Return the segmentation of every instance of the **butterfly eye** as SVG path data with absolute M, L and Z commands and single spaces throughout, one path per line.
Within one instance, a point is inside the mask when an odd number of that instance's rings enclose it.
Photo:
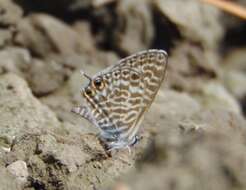
M 97 78 L 99 79 L 95 79 L 93 82 L 94 85 L 97 89 L 102 90 L 104 87 L 104 83 L 101 78 Z

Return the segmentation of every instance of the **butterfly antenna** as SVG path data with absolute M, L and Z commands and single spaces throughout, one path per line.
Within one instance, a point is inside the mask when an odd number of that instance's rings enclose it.
M 81 75 L 84 76 L 91 81 L 92 81 L 92 78 L 82 70 L 80 70 Z

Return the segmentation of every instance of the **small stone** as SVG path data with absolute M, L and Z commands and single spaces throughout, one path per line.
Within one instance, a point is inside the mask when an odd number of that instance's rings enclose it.
M 131 190 L 131 189 L 127 184 L 120 182 L 119 182 L 114 186 L 113 190 Z
M 0 0 L 0 26 L 1 24 L 0 31 L 0 47 L 7 45 L 13 38 L 15 34 L 16 28 L 17 23 L 21 20 L 23 12 L 21 8 L 16 5 L 13 1 L 4 0 Z
M 22 161 L 23 160 L 19 160 L 13 163 L 8 166 L 7 167 L 8 171 L 13 175 L 16 177 L 19 182 L 24 183 L 27 181 L 27 178 L 29 174 L 28 175 L 28 171 L 27 167 L 26 162 Z
M 0 74 L 10 72 L 15 73 L 21 75 L 21 71 L 26 71 L 31 65 L 31 56 L 27 49 L 16 47 L 12 47 L 10 48 L 5 48 L 4 50 L 0 51 Z
M 201 101 L 205 107 L 210 108 L 219 108 L 232 111 L 239 114 L 241 113 L 241 109 L 238 103 L 234 97 L 229 93 L 223 85 L 218 82 L 214 81 L 211 81 L 203 86 L 202 88 L 202 92 Z
M 137 51 L 146 49 L 150 46 L 154 38 L 154 27 L 150 8 L 148 5 L 147 1 L 139 0 L 131 1 L 133 0 L 127 0 L 123 1 L 119 1 L 117 9 L 118 19 L 117 24 L 119 25 L 115 27 L 114 36 L 114 40 L 115 46 L 124 52 L 128 54 L 136 53 Z
M 232 94 L 239 99 L 242 99 L 246 94 L 246 76 L 244 72 L 235 70 L 231 70 L 233 71 L 226 71 L 224 74 L 224 81 L 225 85 Z
M 10 152 L 11 149 L 6 147 L 1 147 L 3 151 L 8 152 Z
M 90 47 L 83 44 L 92 43 L 90 42 L 84 42 L 80 35 L 84 35 L 78 33 L 72 29 L 66 24 L 59 20 L 51 16 L 43 14 L 34 14 L 29 16 L 22 20 L 18 26 L 20 31 L 16 37 L 16 41 L 17 43 L 27 47 L 38 55 L 42 57 L 47 57 L 47 55 L 54 54 L 70 55 L 74 55 L 78 53 L 82 53 L 90 50 Z
M 0 190 L 20 190 L 24 189 L 20 187 L 23 186 L 19 183 L 18 182 L 14 177 L 14 176 L 9 173 L 11 172 L 8 172 L 8 169 L 2 166 L 0 166 Z
M 7 26 L 9 25 L 18 23 L 22 17 L 23 13 L 22 9 L 18 6 L 12 1 L 1 0 L 0 3 L 0 12 L 1 10 L 0 17 L 0 23 L 3 25 Z
M 170 22 L 175 24 L 179 31 L 182 36 L 190 41 L 199 43 L 206 48 L 211 48 L 213 49 L 218 46 L 218 43 L 222 36 L 223 32 L 222 26 L 220 20 L 220 13 L 217 9 L 213 7 L 200 2 L 196 0 L 177 1 L 169 0 L 164 1 L 162 0 L 154 0 L 153 3 L 155 7 L 161 14 L 164 20 L 168 19 Z M 178 9 L 182 7 L 182 9 Z
M 28 71 L 24 73 L 25 77 L 29 84 L 34 94 L 38 96 L 46 95 L 51 93 L 58 89 L 60 87 L 61 87 L 64 82 L 65 74 L 63 70 L 62 65 L 54 61 L 48 61 L 50 60 L 45 61 L 34 59 L 31 66 Z M 46 82 L 49 81 L 48 83 Z

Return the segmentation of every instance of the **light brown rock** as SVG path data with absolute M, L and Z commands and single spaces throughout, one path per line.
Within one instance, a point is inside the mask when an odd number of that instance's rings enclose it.
M 68 25 L 57 19 L 51 16 L 43 14 L 33 14 L 26 18 L 21 21 L 18 26 L 19 33 L 16 37 L 16 42 L 30 49 L 37 55 L 42 57 L 46 57 L 50 54 L 54 54 L 73 55 L 77 53 L 82 53 L 90 51 L 90 46 L 86 45 L 92 43 L 91 41 L 85 41 L 89 38 L 84 38 L 79 37 L 84 35 L 80 34 L 71 29 Z

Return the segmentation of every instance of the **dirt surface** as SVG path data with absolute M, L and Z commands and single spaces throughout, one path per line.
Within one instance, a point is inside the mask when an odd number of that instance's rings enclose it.
M 0 190 L 151 190 L 173 189 L 178 190 L 217 190 L 246 189 L 246 148 L 245 144 L 246 132 L 246 53 L 245 22 L 214 7 L 195 0 L 179 1 L 163 0 L 124 0 L 120 1 L 108 0 L 37 1 L 23 0 L 0 0 Z M 165 49 L 169 53 L 167 76 L 154 102 L 144 118 L 139 133 L 142 138 L 131 150 L 121 150 L 108 154 L 98 139 L 98 131 L 92 124 L 70 112 L 72 107 L 83 104 L 83 99 L 80 94 L 81 87 L 89 81 L 79 74 L 81 69 L 92 75 L 109 66 L 116 63 L 119 59 L 145 49 Z

